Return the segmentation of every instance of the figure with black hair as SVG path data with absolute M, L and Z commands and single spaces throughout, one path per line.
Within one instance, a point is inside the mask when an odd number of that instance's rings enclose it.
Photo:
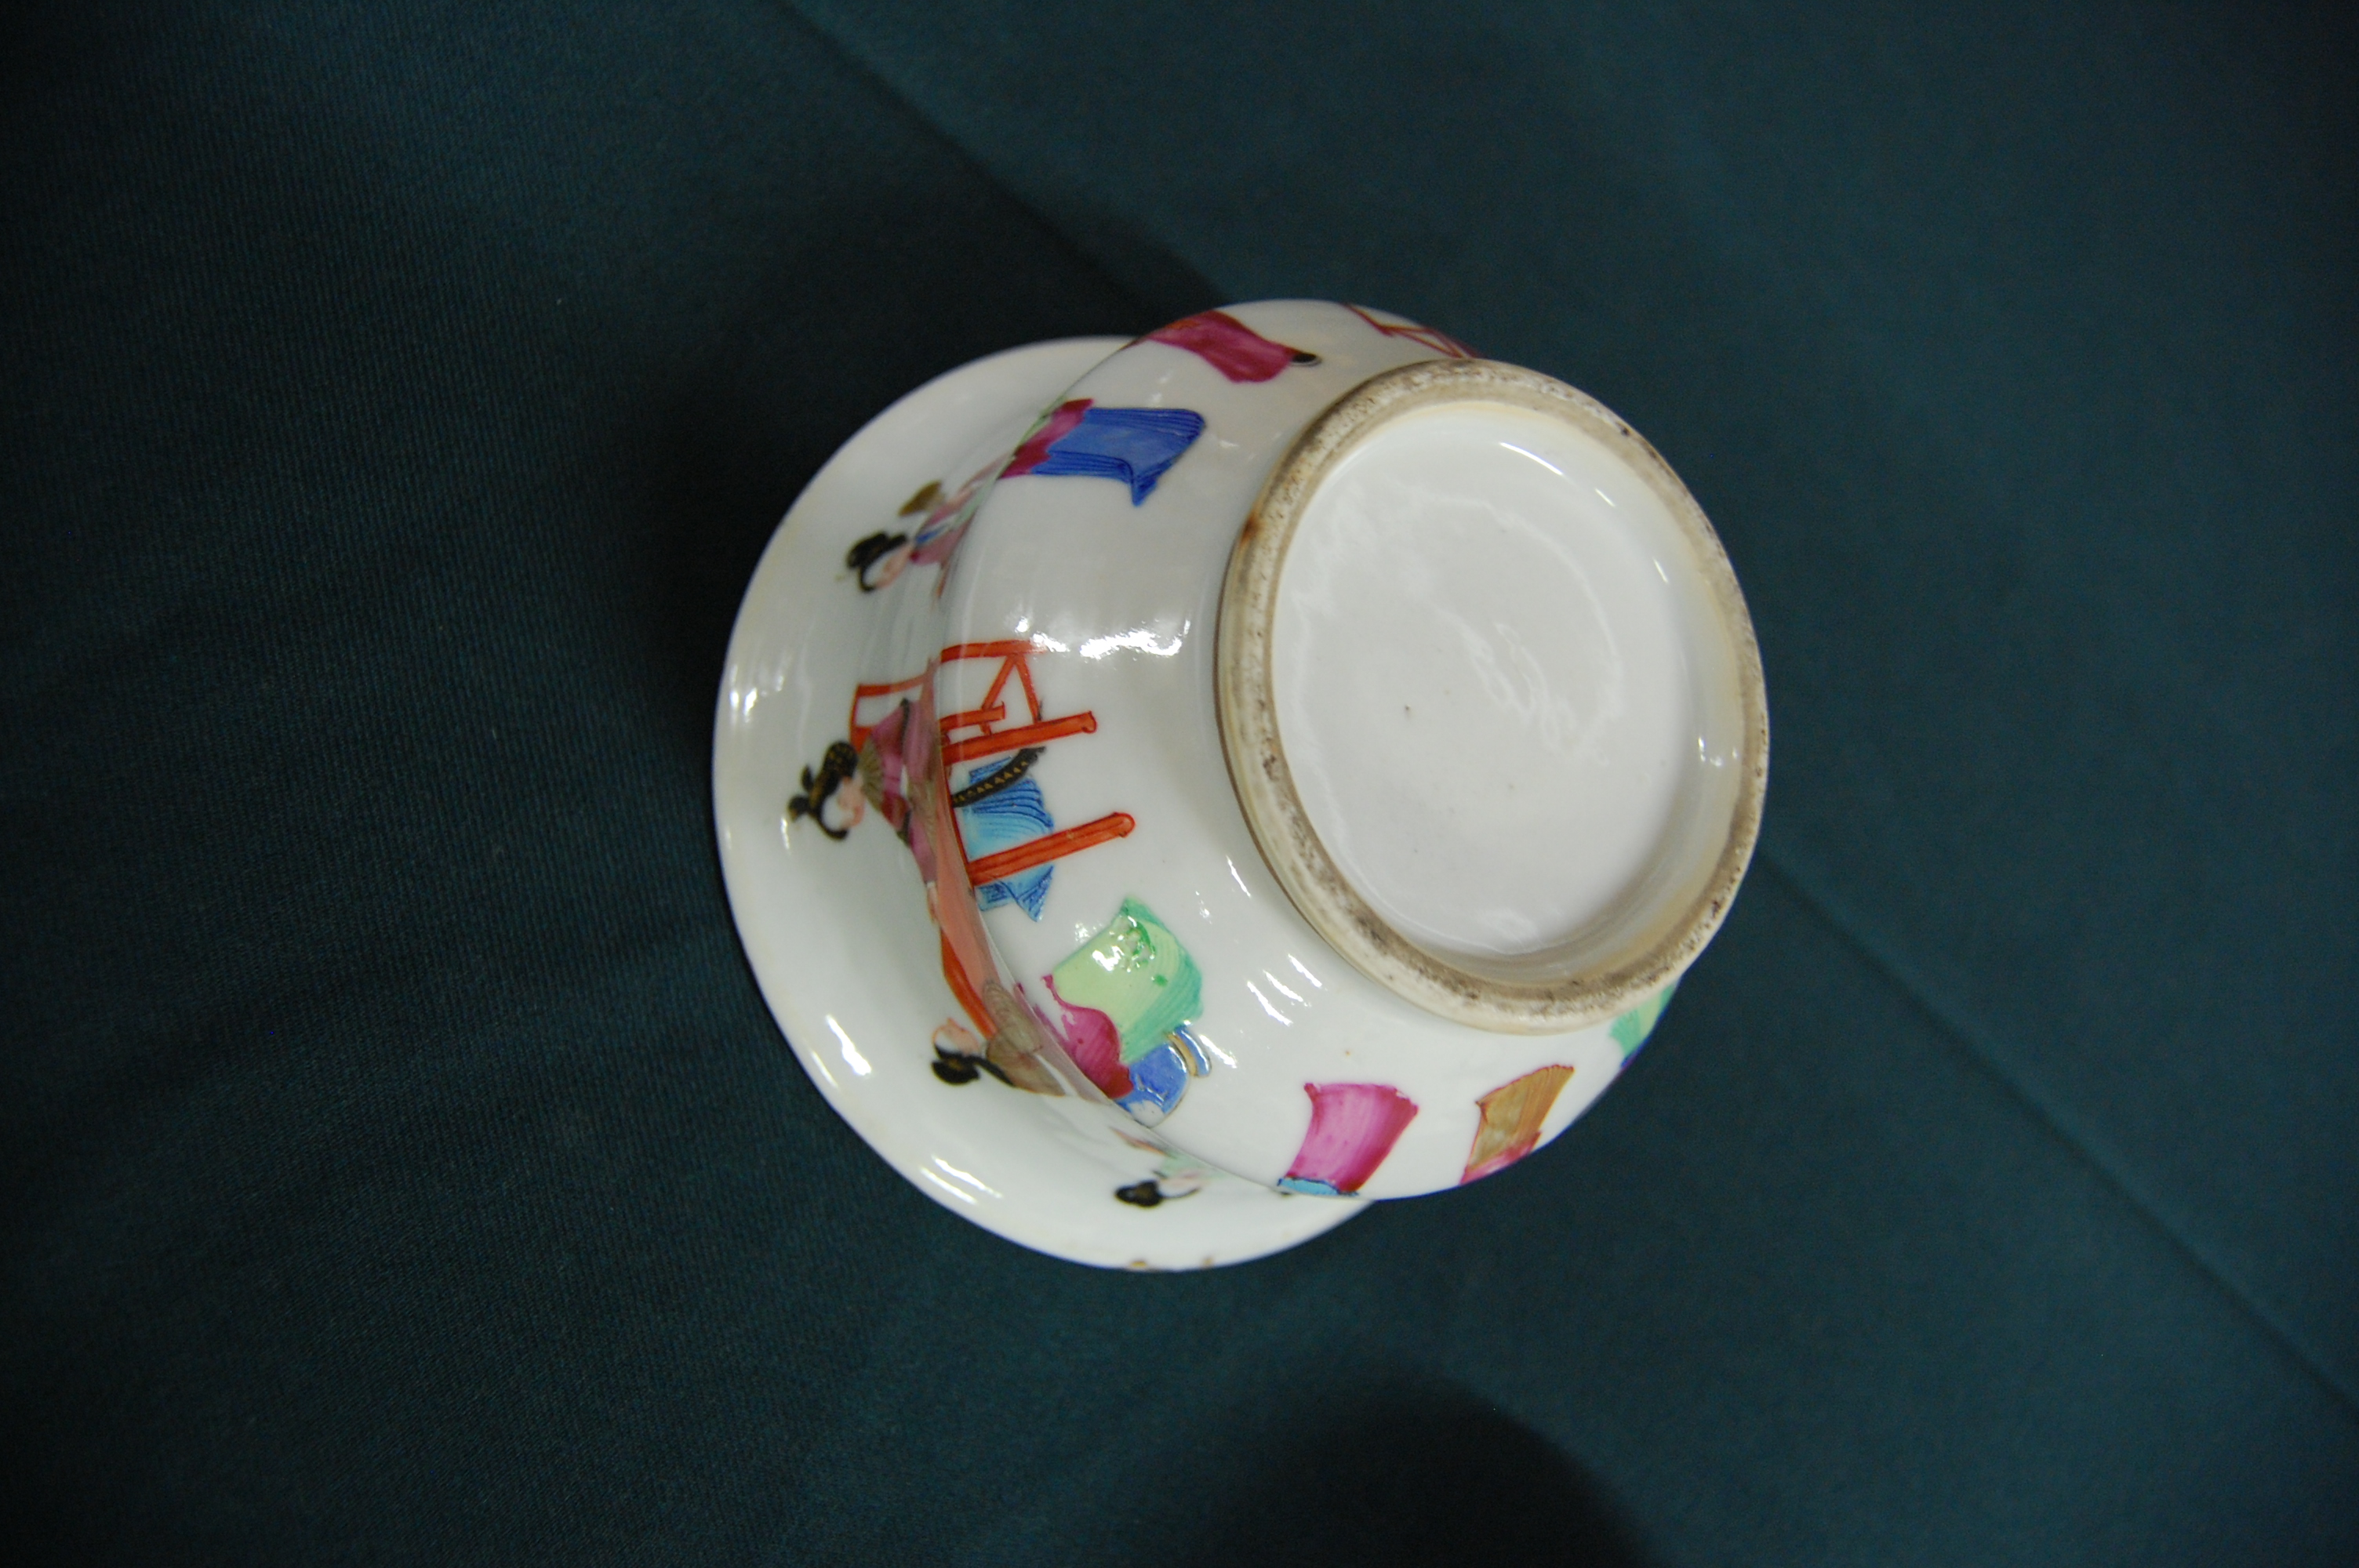
M 929 481 L 899 508 L 900 518 L 920 517 L 912 533 L 883 529 L 859 539 L 847 552 L 845 562 L 863 592 L 875 592 L 891 585 L 911 566 L 945 565 L 961 542 L 989 483 L 1005 461 L 1004 458 L 984 467 L 955 492 L 945 495 L 940 481 Z
M 840 842 L 865 817 L 868 803 L 861 784 L 859 755 L 847 741 L 838 741 L 829 744 L 816 774 L 809 765 L 800 770 L 801 793 L 789 797 L 787 806 L 788 821 L 809 818 L 830 838 Z M 836 821 L 829 821 L 829 808 L 832 807 Z

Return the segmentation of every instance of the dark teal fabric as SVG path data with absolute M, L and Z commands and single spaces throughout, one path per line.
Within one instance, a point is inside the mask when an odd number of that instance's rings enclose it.
M 2348 11 L 1773 9 L 742 5 L 20 9 L 0 27 L 0 1540 L 59 1562 L 2347 1563 L 2359 1557 L 2359 889 L 2355 49 Z M 801 1077 L 745 973 L 713 865 L 707 792 L 711 701 L 734 601 L 776 518 L 833 446 L 901 390 L 984 351 L 1276 294 L 1354 298 L 1404 311 L 1597 393 L 1654 438 L 1714 515 L 1749 591 L 1770 680 L 1776 753 L 1764 849 L 1734 916 L 1625 1082 L 1551 1152 L 1462 1195 L 1386 1206 L 1292 1254 L 1201 1277 L 1111 1277 L 1029 1255 L 946 1215 L 874 1159 Z

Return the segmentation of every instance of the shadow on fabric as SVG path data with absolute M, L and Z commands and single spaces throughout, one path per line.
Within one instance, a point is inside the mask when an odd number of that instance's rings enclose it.
M 1451 1563 L 1549 1563 L 1575 1568 L 1640 1568 L 1650 1561 L 1603 1488 L 1538 1433 L 1462 1390 L 1428 1386 L 1397 1386 L 1331 1399 L 1277 1440 L 1256 1468 L 1261 1478 L 1230 1516 L 1208 1522 L 1201 1539 L 1179 1539 L 1168 1561 L 1190 1566 L 1245 1563 L 1342 1568 Z

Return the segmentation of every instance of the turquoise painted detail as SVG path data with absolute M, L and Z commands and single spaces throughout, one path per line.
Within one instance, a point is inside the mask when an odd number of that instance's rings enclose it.
M 1611 1036 L 1621 1048 L 1625 1063 L 1635 1056 L 1647 1042 L 1677 989 L 1678 982 L 1674 981 L 1652 999 L 1615 1019 L 1610 1028 Z

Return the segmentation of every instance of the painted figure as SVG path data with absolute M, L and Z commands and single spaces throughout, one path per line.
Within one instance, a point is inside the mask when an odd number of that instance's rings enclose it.
M 1616 1018 L 1609 1029 L 1611 1036 L 1622 1049 L 1625 1064 L 1636 1055 L 1647 1041 L 1677 989 L 1675 981 L 1649 1000 Z
M 943 1072 L 945 1048 L 973 1051 L 979 1064 L 1013 1087 L 1050 1095 L 1064 1093 L 1051 1065 L 1038 1055 L 1048 1038 L 1000 984 L 982 923 L 979 901 L 936 749 L 913 743 L 929 730 L 939 731 L 929 676 L 856 690 L 850 719 L 864 797 L 895 827 L 917 862 L 929 914 L 939 929 L 943 978 L 974 1028 L 935 1032 L 936 1072 L 947 1081 L 964 1081 Z M 881 701 L 891 704 L 874 722 L 864 722 L 863 704 Z
M 1151 1208 L 1196 1195 L 1213 1178 L 1213 1172 L 1200 1162 L 1182 1154 L 1165 1154 L 1151 1177 L 1116 1189 L 1114 1195 L 1118 1201 L 1141 1208 Z
M 969 1022 L 948 1020 L 935 1031 L 933 1072 L 947 1084 L 968 1084 L 985 1072 L 1014 1087 L 1050 1096 L 1066 1092 L 1049 1045 L 1058 1043 L 1038 1014 L 1001 983 L 983 925 L 982 910 L 1011 903 L 1039 919 L 1055 860 L 1132 832 L 1135 819 L 1118 811 L 1069 827 L 1056 828 L 1031 771 L 1051 742 L 1095 730 L 1093 713 L 1046 714 L 1028 666 L 1035 647 L 1027 640 L 1005 640 L 945 647 L 919 676 L 856 686 L 847 718 L 847 739 L 829 745 L 817 770 L 806 766 L 785 810 L 788 826 L 808 819 L 831 839 L 842 840 L 873 809 L 895 830 L 917 862 L 929 914 L 940 933 L 941 973 Z M 994 673 L 976 706 L 937 717 L 936 672 L 962 661 L 983 661 Z M 945 774 L 963 763 L 968 772 L 953 792 Z M 930 732 L 939 745 L 919 744 Z
M 1305 1085 L 1312 1108 L 1310 1125 L 1288 1171 L 1277 1185 L 1284 1191 L 1328 1196 L 1353 1196 L 1379 1168 L 1419 1110 L 1414 1102 L 1389 1086 L 1358 1083 Z
M 939 595 L 947 580 L 947 568 L 994 481 L 1002 477 L 1074 475 L 1114 479 L 1129 487 L 1134 505 L 1142 504 L 1162 476 L 1196 439 L 1205 427 L 1201 416 L 1186 409 L 1097 407 L 1089 398 L 1062 403 L 1037 422 L 1011 457 L 988 463 L 947 494 L 939 481 L 927 483 L 901 506 L 898 517 L 919 519 L 909 531 L 885 529 L 867 535 L 849 547 L 844 562 L 863 592 L 880 592 L 914 566 L 942 566 L 933 589 Z M 1270 342 L 1218 311 L 1163 328 L 1155 337 L 1197 351 L 1234 380 L 1265 380 L 1291 363 L 1316 364 L 1318 358 Z M 1176 332 L 1187 341 L 1163 337 Z
M 1134 506 L 1142 504 L 1162 477 L 1203 431 L 1203 416 L 1187 409 L 1101 407 L 1085 398 L 1066 401 L 1042 417 L 1007 462 L 1001 478 L 1069 475 L 1114 479 L 1128 486 Z
M 984 1042 L 967 1027 L 951 1017 L 936 1028 L 932 1039 L 936 1057 L 930 1066 L 935 1076 L 944 1083 L 955 1086 L 972 1083 L 984 1072 L 1005 1083 L 1012 1083 L 1003 1067 L 990 1060 Z
M 875 592 L 894 583 L 910 566 L 948 566 L 1001 464 L 995 461 L 976 471 L 956 492 L 944 495 L 940 481 L 929 481 L 901 506 L 900 518 L 919 517 L 913 532 L 879 531 L 859 540 L 847 551 L 846 563 L 864 592 Z M 936 580 L 936 592 L 940 593 L 946 573 Z
M 1484 1113 L 1460 1184 L 1476 1181 L 1516 1162 L 1538 1146 L 1546 1117 L 1576 1069 L 1566 1065 L 1548 1065 L 1525 1075 L 1483 1096 L 1477 1102 Z
M 810 819 L 826 837 L 841 842 L 864 817 L 868 806 L 860 777 L 859 753 L 847 742 L 839 741 L 829 744 L 817 773 L 808 765 L 801 770 L 799 794 L 790 796 L 786 809 L 789 824 L 798 819 Z
M 1316 366 L 1321 362 L 1319 355 L 1266 340 L 1224 311 L 1213 310 L 1185 318 L 1147 334 L 1144 341 L 1169 345 L 1196 354 L 1233 383 L 1258 383 L 1269 381 L 1288 368 Z
M 1049 998 L 1043 1016 L 1073 1063 L 1106 1097 L 1149 1127 L 1168 1117 L 1183 1096 L 1190 1077 L 1204 1076 L 1210 1064 L 1187 1025 L 1201 1008 L 1201 975 L 1176 935 L 1145 904 L 1126 898 L 1112 922 L 1043 978 Z

